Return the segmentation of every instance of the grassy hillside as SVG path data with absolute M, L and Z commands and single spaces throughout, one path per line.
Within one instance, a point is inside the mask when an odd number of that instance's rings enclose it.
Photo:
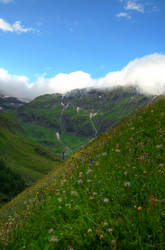
M 9 115 L 1 111 L 0 112 L 0 159 L 3 159 L 4 163 L 5 163 L 6 167 L 10 168 L 13 172 L 21 176 L 24 181 L 25 181 L 26 185 L 30 185 L 34 183 L 37 179 L 41 178 L 44 174 L 48 173 L 51 169 L 55 168 L 58 163 L 60 162 L 60 158 L 55 155 L 44 148 L 40 145 L 35 143 L 27 138 L 22 129 L 17 122 L 12 119 Z
M 113 129 L 106 132 L 95 139 L 68 160 L 57 169 L 52 172 L 35 186 L 27 190 L 5 206 L 0 211 L 0 223 L 1 249 L 34 249 L 50 249 L 115 249 L 165 249 L 165 190 L 164 186 L 165 180 L 165 160 L 164 156 L 165 140 L 165 98 L 159 98 L 155 103 L 151 103 L 145 108 L 137 112 L 128 119 L 124 120 Z

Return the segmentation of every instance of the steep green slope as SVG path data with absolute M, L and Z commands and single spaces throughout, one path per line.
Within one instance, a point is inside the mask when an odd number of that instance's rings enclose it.
M 64 151 L 69 155 L 77 150 L 82 145 L 83 145 L 92 138 L 98 135 L 106 129 L 113 126 L 118 122 L 140 106 L 145 104 L 150 99 L 140 94 L 133 88 L 116 88 L 118 89 L 110 90 L 75 90 L 64 95 L 57 94 L 40 96 L 33 100 L 33 101 L 18 108 L 15 115 L 20 119 L 22 125 L 28 136 L 30 136 L 34 140 L 42 144 L 51 149 L 55 152 L 60 154 Z M 57 132 L 60 136 L 60 141 L 57 137 Z
M 114 128 L 99 136 L 64 163 L 60 168 L 52 172 L 34 187 L 27 190 L 10 203 L 0 210 L 1 222 L 1 227 L 0 232 L 2 249 L 73 249 L 165 249 L 165 239 L 164 235 L 165 229 L 165 190 L 164 186 L 165 180 L 165 161 L 164 157 L 165 139 L 165 98 L 160 98 L 152 104 L 147 107 L 137 112 L 128 119 L 124 120 Z
M 27 185 L 31 185 L 37 180 L 57 165 L 60 161 L 59 157 L 45 149 L 39 145 L 30 140 L 24 133 L 22 129 L 17 122 L 12 119 L 9 115 L 1 111 L 0 112 L 0 159 L 3 159 L 7 167 L 8 167 L 17 174 L 21 176 Z

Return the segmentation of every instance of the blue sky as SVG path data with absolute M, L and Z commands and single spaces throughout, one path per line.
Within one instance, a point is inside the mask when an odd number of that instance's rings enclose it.
M 130 63 L 138 58 L 156 54 L 164 56 L 165 52 L 165 34 L 164 30 L 165 24 L 165 0 L 64 0 L 57 1 L 53 0 L 0 0 L 0 68 L 3 69 L 0 75 L 0 87 L 4 88 L 3 75 L 5 71 L 8 76 L 16 81 L 16 76 L 21 81 L 19 77 L 24 76 L 23 81 L 32 86 L 37 85 L 41 79 L 47 81 L 54 78 L 61 73 L 70 74 L 73 72 L 80 72 L 88 73 L 92 79 L 99 79 L 104 77 L 110 72 L 120 71 Z

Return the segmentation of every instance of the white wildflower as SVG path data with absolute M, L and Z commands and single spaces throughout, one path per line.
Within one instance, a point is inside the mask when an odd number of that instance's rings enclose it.
M 60 241 L 59 240 L 57 237 L 53 236 L 52 236 L 49 241 L 53 243 L 56 242 Z
M 82 179 L 80 179 L 76 182 L 79 184 L 82 184 L 83 183 Z
M 78 195 L 77 191 L 71 191 L 71 195 L 74 196 L 78 196 Z
M 82 177 L 83 173 L 84 172 L 80 172 L 79 175 L 79 177 Z
M 109 201 L 109 199 L 108 198 L 104 198 L 103 202 L 106 203 L 110 202 Z
M 131 183 L 129 182 L 125 182 L 124 185 L 126 187 L 130 187 Z
M 62 202 L 62 198 L 59 197 L 58 200 L 58 202 Z
M 88 169 L 87 174 L 89 174 L 94 171 L 92 169 Z
M 51 233 L 55 230 L 52 228 L 50 230 L 49 228 L 49 233 Z

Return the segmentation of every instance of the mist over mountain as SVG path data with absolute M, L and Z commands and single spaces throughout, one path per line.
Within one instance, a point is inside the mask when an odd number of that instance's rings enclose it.
M 131 86 L 136 87 L 139 92 L 148 95 L 156 95 L 165 94 L 165 54 L 156 54 L 147 55 L 143 57 L 135 59 L 127 64 L 124 68 L 119 71 L 107 73 L 104 77 L 96 79 L 92 78 L 90 74 L 85 72 L 81 71 L 72 72 L 68 74 L 64 73 L 60 73 L 51 78 L 48 78 L 41 76 L 34 82 L 30 82 L 30 80 L 25 76 L 11 75 L 7 70 L 0 68 L 0 92 L 5 95 L 12 96 L 20 98 L 26 98 L 31 100 L 40 95 L 56 93 L 64 94 L 69 91 L 76 89 L 91 88 L 103 89 L 107 88 L 112 89 L 119 86 L 126 87 Z

